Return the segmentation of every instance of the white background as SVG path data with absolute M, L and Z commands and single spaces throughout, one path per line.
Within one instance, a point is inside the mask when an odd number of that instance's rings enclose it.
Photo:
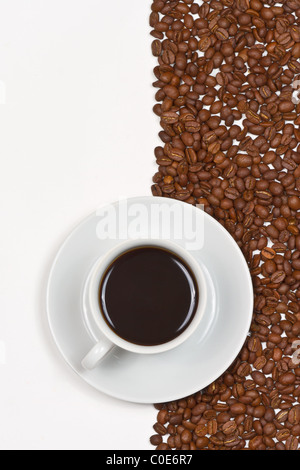
M 147 449 L 156 413 L 152 406 L 135 405 L 113 399 L 94 390 L 73 373 L 60 356 L 49 333 L 45 310 L 45 291 L 49 269 L 57 249 L 75 225 L 104 201 L 112 201 L 125 196 L 150 195 L 151 176 L 155 171 L 153 149 L 158 143 L 159 122 L 152 113 L 155 90 L 151 88 L 153 66 L 157 63 L 151 56 L 149 26 L 150 0 L 0 0 L 0 159 L 0 212 L 1 218 L 0 241 L 0 449 L 107 449 Z M 4 86 L 7 97 L 3 103 Z

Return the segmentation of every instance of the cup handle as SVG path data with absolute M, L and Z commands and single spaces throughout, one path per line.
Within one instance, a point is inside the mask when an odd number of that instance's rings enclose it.
M 91 350 L 84 358 L 81 363 L 81 364 L 84 369 L 91 370 L 95 368 L 104 358 L 105 356 L 111 352 L 115 345 L 107 339 L 104 339 L 100 341 L 102 342 L 97 343 Z

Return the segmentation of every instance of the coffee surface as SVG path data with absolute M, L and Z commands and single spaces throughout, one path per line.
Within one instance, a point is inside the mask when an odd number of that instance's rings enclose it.
M 120 337 L 132 343 L 147 346 L 163 344 L 176 338 L 188 327 L 194 317 L 198 304 L 199 293 L 195 277 L 188 265 L 181 259 L 173 253 L 163 249 L 154 247 L 141 247 L 124 253 L 109 266 L 101 282 L 99 294 L 101 311 L 110 328 Z

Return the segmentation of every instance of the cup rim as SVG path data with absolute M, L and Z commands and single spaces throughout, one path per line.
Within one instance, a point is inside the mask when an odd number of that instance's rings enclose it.
M 91 271 L 89 283 L 88 294 L 90 312 L 101 334 L 111 341 L 115 345 L 125 350 L 136 353 L 145 354 L 152 354 L 166 352 L 178 346 L 184 342 L 192 335 L 199 325 L 204 314 L 207 297 L 207 287 L 205 277 L 201 267 L 192 255 L 185 249 L 173 241 L 148 238 L 150 239 L 135 239 L 127 240 L 118 244 L 95 262 Z M 104 274 L 111 263 L 119 256 L 132 249 L 144 246 L 149 247 L 153 246 L 171 251 L 185 261 L 191 269 L 195 277 L 200 294 L 197 309 L 193 319 L 187 328 L 178 336 L 172 340 L 158 345 L 148 346 L 132 343 L 118 336 L 109 326 L 103 317 L 99 304 L 99 287 Z

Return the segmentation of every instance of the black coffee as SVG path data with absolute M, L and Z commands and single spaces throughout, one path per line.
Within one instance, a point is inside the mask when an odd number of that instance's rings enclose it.
M 198 287 L 193 273 L 187 264 L 175 254 L 164 249 L 153 247 L 141 247 L 126 252 L 114 260 L 105 273 L 100 286 L 100 305 L 102 313 L 108 325 L 120 337 L 134 344 L 149 346 L 163 344 L 176 338 L 189 326 L 197 309 L 199 297 Z

